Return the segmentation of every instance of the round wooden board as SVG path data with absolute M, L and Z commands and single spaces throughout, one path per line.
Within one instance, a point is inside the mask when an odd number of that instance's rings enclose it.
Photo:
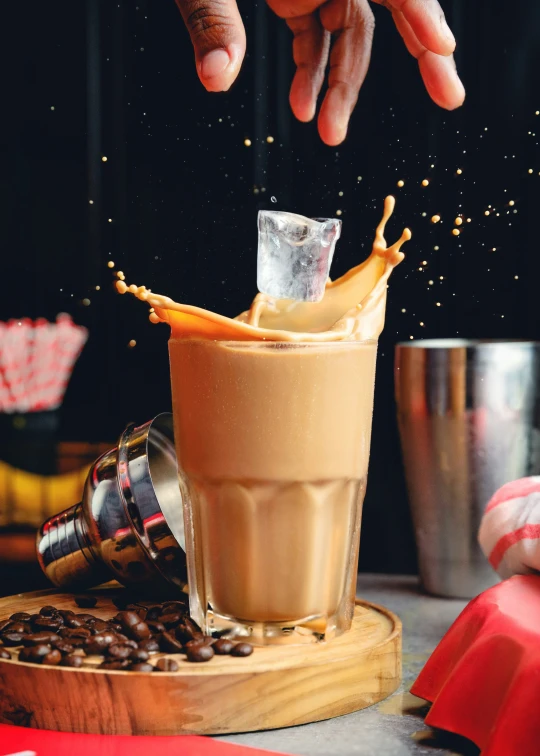
M 388 609 L 357 600 L 352 630 L 330 642 L 310 645 L 255 648 L 253 655 L 247 658 L 217 657 L 204 664 L 188 663 L 182 655 L 174 656 L 181 666 L 177 673 L 145 673 L 99 670 L 91 667 L 76 669 L 20 663 L 15 660 L 0 660 L 0 722 L 38 728 L 72 732 L 139 735 L 214 734 L 234 733 L 285 727 L 317 721 L 359 710 L 382 700 L 396 690 L 401 680 L 401 621 Z M 37 612 L 45 603 L 79 612 L 86 611 L 106 619 L 118 612 L 110 600 L 111 590 L 102 588 L 93 592 L 98 598 L 98 605 L 92 610 L 77 609 L 71 595 L 45 591 L 23 594 L 0 599 L 0 620 L 18 611 Z

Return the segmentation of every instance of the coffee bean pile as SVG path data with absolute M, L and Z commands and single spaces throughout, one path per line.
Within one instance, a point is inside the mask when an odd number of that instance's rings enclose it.
M 163 603 L 144 601 L 126 604 L 121 600 L 112 600 L 120 611 L 108 620 L 101 619 L 91 614 L 60 610 L 53 606 L 43 606 L 37 614 L 19 612 L 0 622 L 0 659 L 10 659 L 13 655 L 6 649 L 12 647 L 20 662 L 76 667 L 82 667 L 86 656 L 102 656 L 103 660 L 98 664 L 99 669 L 147 672 L 176 672 L 180 667 L 174 659 L 163 657 L 150 664 L 150 656 L 159 652 L 169 654 L 184 654 L 188 662 L 207 662 L 216 655 L 249 656 L 254 650 L 250 644 L 204 634 L 189 616 L 186 604 L 180 601 L 167 601 Z M 96 597 L 82 596 L 74 599 L 80 608 L 93 608 L 97 602 Z

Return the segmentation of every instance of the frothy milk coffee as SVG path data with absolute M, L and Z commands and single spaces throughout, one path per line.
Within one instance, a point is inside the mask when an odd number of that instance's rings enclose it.
M 152 322 L 168 322 L 172 329 L 169 344 L 175 437 L 183 498 L 192 615 L 205 631 L 229 628 L 232 633 L 262 643 L 311 641 L 319 637 L 330 638 L 348 629 L 352 620 L 360 531 L 361 509 L 365 491 L 369 454 L 377 341 L 384 324 L 387 282 L 392 270 L 404 258 L 399 247 L 412 236 L 406 228 L 398 241 L 387 247 L 383 232 L 394 207 L 394 199 L 387 196 L 370 257 L 334 282 L 328 282 L 321 302 L 298 302 L 257 295 L 249 310 L 232 319 L 117 281 L 119 292 L 130 292 L 150 305 Z

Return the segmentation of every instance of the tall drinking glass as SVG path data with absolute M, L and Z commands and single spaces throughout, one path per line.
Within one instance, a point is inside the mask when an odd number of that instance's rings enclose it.
M 176 444 L 184 508 L 191 614 L 205 631 L 227 629 L 256 643 L 310 642 L 319 638 L 328 639 L 349 629 L 353 616 L 362 506 L 367 479 L 377 342 L 285 343 L 170 339 L 169 345 Z

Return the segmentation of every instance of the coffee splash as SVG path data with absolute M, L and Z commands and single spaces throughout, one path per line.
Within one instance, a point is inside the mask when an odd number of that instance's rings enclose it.
M 320 302 L 299 302 L 292 300 L 277 300 L 260 293 L 256 296 L 249 310 L 232 319 L 198 307 L 178 303 L 168 297 L 153 293 L 144 286 L 128 285 L 122 280 L 116 282 L 118 293 L 130 293 L 151 305 L 150 321 L 165 322 L 171 326 L 171 339 L 200 339 L 244 341 L 306 342 L 361 341 L 377 339 L 384 327 L 387 281 L 393 270 L 405 258 L 400 246 L 411 238 L 411 231 L 405 227 L 400 239 L 388 247 L 384 235 L 386 225 L 394 210 L 395 200 L 392 195 L 385 198 L 383 216 L 377 228 L 371 254 L 364 262 L 350 270 L 337 280 L 327 282 L 324 297 Z

